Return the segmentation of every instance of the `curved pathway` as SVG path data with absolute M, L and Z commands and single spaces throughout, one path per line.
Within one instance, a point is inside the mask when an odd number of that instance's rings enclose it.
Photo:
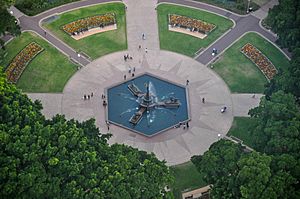
M 146 0 L 142 3 L 138 0 L 123 0 L 127 7 L 126 17 L 127 21 L 127 28 L 128 50 L 111 54 L 100 58 L 92 62 L 83 57 L 78 57 L 76 52 L 49 32 L 44 30 L 40 27 L 40 21 L 51 16 L 77 8 L 101 3 L 112 2 L 107 0 L 86 0 L 65 5 L 50 10 L 33 17 L 26 16 L 13 7 L 14 13 L 19 20 L 22 30 L 34 31 L 64 53 L 85 67 L 77 72 L 69 81 L 61 94 L 43 94 L 35 93 L 27 94 L 33 99 L 40 99 L 44 106 L 43 112 L 48 118 L 58 113 L 65 114 L 67 118 L 74 118 L 82 121 L 93 117 L 102 132 L 107 132 L 105 121 L 105 109 L 101 104 L 100 96 L 104 93 L 104 88 L 114 83 L 121 82 L 129 67 L 136 67 L 137 75 L 147 71 L 180 84 L 185 84 L 186 80 L 190 81 L 189 87 L 191 116 L 190 128 L 186 130 L 182 128 L 170 130 L 156 136 L 149 138 L 136 134 L 122 128 L 112 125 L 109 132 L 114 135 L 108 142 L 127 144 L 149 152 L 154 152 L 160 160 L 165 159 L 169 165 L 179 164 L 189 160 L 192 155 L 204 153 L 212 143 L 225 136 L 231 126 L 234 116 L 248 116 L 248 110 L 258 105 L 261 94 L 252 99 L 252 94 L 231 94 L 225 82 L 213 71 L 205 66 L 213 60 L 211 50 L 214 46 L 221 52 L 247 31 L 255 31 L 260 33 L 271 41 L 275 41 L 276 37 L 258 25 L 259 19 L 252 15 L 240 16 L 219 8 L 205 4 L 189 1 L 170 0 L 158 1 L 184 5 L 206 10 L 229 18 L 236 22 L 236 26 L 207 48 L 195 59 L 174 53 L 159 50 L 159 45 L 156 2 L 152 0 Z M 125 63 L 123 57 L 124 53 L 129 53 L 134 59 Z M 82 100 L 83 95 L 94 92 L 94 97 L 90 100 Z M 229 108 L 225 114 L 220 114 L 220 108 L 225 105 Z M 143 32 L 146 36 L 146 40 L 141 39 Z M 204 96 L 205 104 L 200 101 Z M 138 49 L 138 45 L 142 45 L 142 49 Z

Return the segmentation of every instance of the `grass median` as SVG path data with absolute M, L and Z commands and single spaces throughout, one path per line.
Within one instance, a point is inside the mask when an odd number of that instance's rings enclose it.
M 230 20 L 220 16 L 211 13 L 196 9 L 189 8 L 181 6 L 172 5 L 166 4 L 161 4 L 157 7 L 159 31 L 160 47 L 162 49 L 172 51 L 186 55 L 194 58 L 196 52 L 200 49 L 206 47 L 213 42 L 233 26 L 233 22 Z M 211 23 L 216 25 L 216 27 L 206 38 L 202 39 L 181 33 L 169 31 L 168 28 L 168 14 L 175 14 L 185 16 L 196 19 L 199 19 L 206 22 Z
M 273 44 L 263 38 L 259 35 L 251 32 L 245 35 L 224 52 L 219 61 L 213 64 L 214 69 L 224 80 L 230 88 L 231 92 L 236 93 L 263 93 L 264 89 L 264 86 L 268 81 L 256 65 L 240 52 L 240 49 L 247 43 L 251 43 L 265 55 L 274 65 L 278 69 L 285 70 L 289 64 L 288 60 L 281 51 L 276 48 Z
M 43 26 L 50 30 L 53 33 L 60 39 L 77 51 L 82 51 L 93 59 L 97 58 L 110 53 L 127 49 L 126 27 L 125 6 L 123 3 L 109 3 L 88 7 L 82 8 L 59 15 L 57 19 L 48 23 L 44 23 Z M 116 13 L 117 29 L 110 31 L 96 34 L 83 38 L 79 40 L 75 40 L 61 29 L 62 26 L 69 23 L 79 19 L 85 18 L 89 16 L 101 15 L 107 13 Z
M 7 67 L 14 57 L 26 46 L 33 41 L 39 44 L 39 45 L 45 49 L 33 59 L 26 67 L 17 83 L 17 87 L 21 89 L 25 92 L 62 92 L 65 85 L 69 79 L 77 70 L 76 66 L 69 61 L 68 58 L 47 42 L 34 33 L 28 32 L 24 32 L 18 37 L 14 39 L 5 46 L 7 50 L 7 55 L 4 59 L 0 64 Z
M 243 144 L 253 148 L 254 144 L 253 135 L 252 137 L 251 133 L 255 127 L 256 121 L 256 119 L 255 118 L 247 117 L 234 117 L 234 120 L 232 126 L 227 135 L 236 137 L 237 138 L 243 141 Z
M 173 185 L 171 186 L 175 199 L 181 199 L 182 197 L 181 195 L 183 191 L 186 191 L 196 189 L 207 185 L 203 180 L 203 176 L 197 170 L 194 164 L 190 161 L 185 163 L 178 165 L 170 167 L 170 168 L 172 172 L 175 177 L 175 181 Z

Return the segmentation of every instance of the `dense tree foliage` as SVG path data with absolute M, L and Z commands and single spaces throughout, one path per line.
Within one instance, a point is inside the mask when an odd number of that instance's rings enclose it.
M 299 155 L 300 147 L 300 109 L 293 95 L 284 93 L 283 91 L 278 91 L 268 98 L 262 98 L 259 107 L 253 109 L 249 112 L 251 116 L 257 118 L 255 128 L 252 133 L 253 137 L 255 140 L 255 148 L 260 151 L 274 156 L 275 167 L 280 171 L 282 170 L 288 172 L 296 179 L 300 179 L 300 153 Z M 298 195 L 300 193 L 299 181 L 295 189 Z
M 294 156 L 299 156 L 300 146 L 300 115 L 299 106 L 296 104 L 294 96 L 290 94 L 286 94 L 282 91 L 273 94 L 269 100 L 262 98 L 259 106 L 253 109 L 249 112 L 251 116 L 257 118 L 255 127 L 253 134 L 255 138 L 255 148 L 260 151 L 265 152 L 269 154 L 290 154 Z
M 0 36 L 4 35 L 7 31 L 8 32 L 13 35 L 16 36 L 20 35 L 21 33 L 19 25 L 16 24 L 16 19 L 8 13 L 7 8 L 14 4 L 15 2 L 15 0 L 1 0 L 0 3 Z M 0 62 L 3 58 L 3 57 L 5 54 L 6 53 L 4 48 L 4 43 L 0 38 L 0 47 L 3 49 L 0 49 Z
M 3 34 L 5 34 L 5 32 L 8 32 L 12 34 L 13 35 L 17 36 L 21 34 L 20 28 L 19 25 L 16 24 L 16 18 L 11 15 L 10 15 L 6 9 L 0 9 L 0 35 Z
M 2 73 L 0 79 L 0 159 L 0 192 L 1 198 L 123 198 L 152 198 L 163 198 L 164 188 L 172 179 L 167 166 L 153 155 L 127 146 L 117 144 L 109 146 L 107 141 L 111 135 L 100 134 L 92 119 L 81 123 L 74 120 L 67 121 L 63 116 L 58 115 L 47 121 L 40 111 L 42 107 L 39 102 L 33 102 L 25 95 L 21 94 L 14 85 L 7 83 L 6 79 Z
M 213 184 L 213 188 L 211 194 L 213 198 L 234 198 L 239 195 L 239 189 L 236 185 L 235 180 L 236 176 L 236 172 L 238 169 L 237 161 L 239 160 L 243 152 L 243 148 L 239 145 L 237 145 L 231 142 L 223 140 L 219 140 L 221 141 L 215 143 L 211 145 L 209 151 L 205 152 L 203 156 L 193 156 L 191 160 L 195 165 L 199 171 L 204 176 L 204 180 L 209 184 Z
M 14 4 L 15 2 L 15 0 L 1 0 L 0 3 L 0 7 L 1 9 L 5 9 Z
M 274 6 L 269 12 L 266 22 L 272 29 L 272 30 L 278 34 L 279 38 L 278 43 L 279 41 L 279 44 L 286 48 L 293 50 L 300 47 L 300 1 L 298 0 L 279 0 L 279 5 Z
M 26 14 L 29 15 L 35 15 L 39 13 L 54 7 L 68 3 L 76 1 L 80 1 L 78 0 L 16 0 L 16 2 L 15 6 L 20 10 Z
M 218 142 L 213 144 L 208 151 L 201 156 L 196 156 L 192 157 L 192 161 L 200 172 L 205 175 L 205 179 L 208 184 L 212 184 L 212 189 L 211 194 L 212 198 L 240 199 L 241 198 L 245 199 L 262 198 L 266 199 L 283 198 L 288 199 L 297 197 L 293 186 L 297 183 L 297 180 L 287 171 L 283 169 L 280 163 L 272 156 L 270 156 L 256 152 L 245 153 L 241 146 L 225 140 L 221 140 Z

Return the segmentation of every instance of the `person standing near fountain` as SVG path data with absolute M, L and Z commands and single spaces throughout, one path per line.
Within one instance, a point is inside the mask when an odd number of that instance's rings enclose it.
M 106 124 L 108 132 L 110 129 L 110 124 L 106 119 Z

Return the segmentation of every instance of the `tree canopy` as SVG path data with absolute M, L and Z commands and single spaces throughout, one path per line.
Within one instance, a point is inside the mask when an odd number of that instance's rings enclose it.
M 270 154 L 290 154 L 294 156 L 299 156 L 300 146 L 300 114 L 299 107 L 296 102 L 294 96 L 290 94 L 286 94 L 282 91 L 278 91 L 272 95 L 270 99 L 262 98 L 259 107 L 250 110 L 249 114 L 253 117 L 258 118 L 256 121 L 256 127 L 253 132 L 253 134 L 255 141 L 255 148 L 260 151 Z
M 192 161 L 200 172 L 204 174 L 206 182 L 212 185 L 211 198 L 245 199 L 262 198 L 266 199 L 283 198 L 288 199 L 297 197 L 294 187 L 298 182 L 290 173 L 279 166 L 279 162 L 271 156 L 257 152 L 245 152 L 241 146 L 225 140 L 221 140 L 212 145 L 209 150 L 201 156 L 193 156 Z
M 297 0 L 279 0 L 279 4 L 274 6 L 270 11 L 269 11 L 267 19 L 266 17 L 266 22 L 270 27 L 271 25 L 272 30 L 278 34 L 279 38 L 278 42 L 281 46 L 291 49 L 289 50 L 294 50 L 295 48 L 300 47 L 300 2 Z
M 47 121 L 40 111 L 42 107 L 38 101 L 33 102 L 13 85 L 8 83 L 2 72 L 0 78 L 0 150 L 0 192 L 1 198 L 129 198 L 163 198 L 164 189 L 172 180 L 168 167 L 151 154 L 123 145 L 116 144 L 109 147 L 107 141 L 111 135 L 101 134 L 95 125 L 93 119 L 83 122 L 72 120 L 66 120 L 64 116 L 58 115 Z

